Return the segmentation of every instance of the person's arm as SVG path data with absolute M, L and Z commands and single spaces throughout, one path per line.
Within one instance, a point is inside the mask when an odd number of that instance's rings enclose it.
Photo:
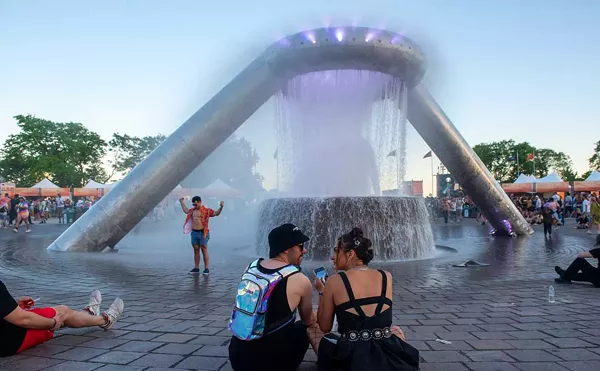
M 578 254 L 578 257 L 585 258 L 591 258 L 600 259 L 600 248 L 596 248 L 586 252 L 582 252 Z
M 182 209 L 184 213 L 188 214 L 189 213 L 189 209 L 185 205 L 183 201 L 185 200 L 182 198 L 180 198 L 179 201 Z
M 295 281 L 294 286 L 298 288 L 297 292 L 300 297 L 300 299 L 298 307 L 298 311 L 303 324 L 307 326 L 313 325 L 314 321 L 312 305 L 312 288 L 309 279 L 304 274 L 298 273 L 290 277 Z M 290 283 L 288 279 L 288 288 Z
M 224 201 L 220 201 L 219 208 L 215 211 L 213 210 L 211 214 L 212 214 L 211 217 L 215 216 L 219 216 L 221 213 L 223 209 L 224 203 Z
M 600 255 L 597 251 L 596 253 L 596 256 L 593 255 L 592 251 L 596 250 L 600 250 L 600 249 L 596 249 L 589 251 L 585 251 L 578 253 L 577 258 L 594 258 Z
M 3 319 L 10 323 L 19 327 L 30 329 L 45 330 L 56 330 L 62 326 L 62 321 L 60 321 L 58 316 L 52 319 L 43 317 L 35 313 L 28 311 L 24 310 L 18 306 L 10 313 Z
M 319 303 L 317 315 L 318 324 L 320 329 L 323 333 L 328 333 L 332 330 L 335 311 L 335 304 L 333 298 L 334 289 L 341 284 L 341 277 L 337 274 L 328 279 L 324 288 L 319 282 L 315 282 L 315 287 L 319 293 Z

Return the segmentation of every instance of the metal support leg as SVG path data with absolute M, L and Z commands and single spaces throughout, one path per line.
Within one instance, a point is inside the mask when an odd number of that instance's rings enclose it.
M 428 92 L 425 87 L 419 84 L 409 92 L 408 101 L 408 116 L 409 120 L 416 130 L 459 182 L 461 186 L 481 210 L 495 230 L 500 234 L 509 235 L 513 232 L 519 235 L 526 235 L 534 232 L 507 195 L 446 115 Z

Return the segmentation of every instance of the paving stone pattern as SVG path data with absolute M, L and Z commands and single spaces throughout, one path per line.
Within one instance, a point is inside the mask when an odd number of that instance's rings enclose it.
M 234 293 L 242 270 L 254 254 L 250 247 L 211 240 L 212 273 L 209 278 L 189 276 L 191 249 L 177 224 L 171 228 L 129 237 L 120 244 L 118 254 L 49 253 L 44 249 L 65 227 L 54 224 L 35 226 L 31 235 L 0 230 L 0 276 L 14 296 L 28 295 L 41 298 L 39 306 L 63 304 L 79 309 L 86 304 L 90 292 L 96 287 L 103 292 L 105 309 L 116 296 L 122 296 L 126 305 L 125 317 L 110 332 L 95 328 L 62 330 L 50 342 L 13 357 L 0 359 L 0 370 L 107 371 L 210 370 L 231 370 L 228 360 L 229 331 L 227 325 Z M 548 285 L 553 284 L 553 265 L 567 265 L 578 251 L 590 249 L 594 238 L 567 225 L 554 232 L 554 241 L 545 241 L 539 229 L 533 236 L 515 239 L 489 237 L 485 228 L 467 220 L 460 224 L 434 225 L 436 243 L 457 249 L 458 253 L 442 253 L 436 258 L 418 261 L 374 264 L 392 272 L 394 279 L 394 321 L 405 330 L 408 341 L 421 351 L 423 371 L 501 370 L 510 371 L 600 370 L 600 290 L 584 284 L 556 286 L 556 304 L 548 303 Z M 452 268 L 453 264 L 473 259 L 492 265 L 484 268 Z M 300 370 L 316 370 L 314 353 L 310 349 Z M 318 263 L 306 261 L 305 268 L 309 273 Z M 212 234 L 226 233 L 226 228 L 219 225 Z M 443 344 L 436 339 L 448 340 L 452 344 Z

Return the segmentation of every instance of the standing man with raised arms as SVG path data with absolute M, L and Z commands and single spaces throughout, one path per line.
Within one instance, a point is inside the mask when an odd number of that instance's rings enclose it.
M 223 209 L 224 201 L 220 201 L 218 210 L 214 210 L 203 205 L 200 196 L 194 196 L 192 199 L 193 208 L 189 209 L 184 203 L 184 198 L 179 199 L 183 211 L 186 215 L 184 226 L 184 234 L 191 233 L 191 243 L 194 249 L 194 268 L 188 273 L 196 275 L 200 273 L 199 267 L 200 261 L 200 249 L 202 252 L 205 269 L 202 274 L 209 275 L 209 267 L 208 242 L 210 238 L 209 223 L 209 218 L 219 216 Z

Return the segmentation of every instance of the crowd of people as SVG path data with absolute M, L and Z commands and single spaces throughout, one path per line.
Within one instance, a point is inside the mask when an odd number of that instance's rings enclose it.
M 543 195 L 534 194 L 530 194 L 519 196 L 512 195 L 511 198 L 525 219 L 531 224 L 544 224 L 545 235 L 551 235 L 552 230 L 552 226 L 561 226 L 566 224 L 569 219 L 575 220 L 575 228 L 587 230 L 587 233 L 595 233 L 600 234 L 600 200 L 597 194 L 579 192 L 571 194 L 567 193 L 563 198 L 556 192 L 550 197 L 544 198 Z

